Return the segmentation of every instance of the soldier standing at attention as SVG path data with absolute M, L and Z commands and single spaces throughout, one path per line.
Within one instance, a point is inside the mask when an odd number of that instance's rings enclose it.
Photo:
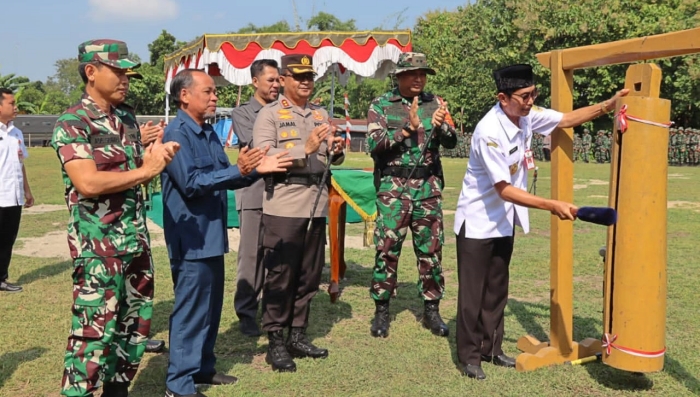
M 261 261 L 259 237 L 262 213 L 262 201 L 264 190 L 264 180 L 260 179 L 248 187 L 236 190 L 236 205 L 239 216 L 240 230 L 240 241 L 238 249 L 236 288 L 234 299 L 234 308 L 239 320 L 239 328 L 242 334 L 254 337 L 262 335 L 256 320 L 258 309 L 258 299 L 263 285 L 264 269 Z M 266 105 L 278 99 L 280 85 L 279 70 L 277 61 L 269 59 L 261 59 L 253 62 L 250 69 L 252 81 L 255 91 L 249 101 L 234 109 L 231 116 L 233 132 L 237 135 L 239 142 L 239 147 L 252 146 L 253 127 L 260 110 Z
M 259 148 L 269 147 L 270 155 L 287 150 L 294 161 L 287 173 L 276 173 L 266 178 L 263 202 L 262 230 L 263 265 L 267 272 L 263 287 L 263 306 L 262 329 L 268 333 L 269 342 L 266 361 L 277 372 L 295 372 L 297 367 L 291 357 L 327 358 L 329 352 L 312 344 L 306 335 L 311 301 L 318 290 L 325 259 L 325 235 L 330 177 L 321 185 L 328 156 L 334 166 L 344 162 L 343 138 L 335 135 L 327 111 L 309 102 L 314 86 L 315 74 L 311 57 L 303 54 L 290 54 L 282 57 L 280 81 L 285 95 L 279 95 L 279 99 L 260 110 L 253 129 L 253 145 Z M 320 193 L 320 198 L 313 214 L 315 200 Z M 290 329 L 285 344 L 284 329 Z
M 582 153 L 582 140 L 580 135 L 576 133 L 574 133 L 574 144 L 573 148 L 574 152 L 573 161 L 575 162 L 581 157 Z
M 588 129 L 584 129 L 584 133 L 582 139 L 582 143 L 583 159 L 585 163 L 589 162 L 591 147 L 592 142 L 592 138 Z
M 145 151 L 140 144 L 138 123 L 130 113 L 117 107 L 124 102 L 128 83 L 127 70 L 139 64 L 128 58 L 128 49 L 124 42 L 112 40 L 92 40 L 79 45 L 79 73 L 86 86 L 83 98 L 59 117 L 54 130 L 52 144 L 62 165 L 62 173 L 69 213 L 68 242 L 73 262 L 73 299 L 71 329 L 65 356 L 62 395 L 72 397 L 93 396 L 101 382 L 105 381 L 102 397 L 127 397 L 130 382 L 136 374 L 148 337 L 152 311 L 153 283 L 153 267 L 141 186 L 160 173 L 173 158 L 180 146 L 175 143 L 163 144 L 160 137 Z
M 377 195 L 376 205 L 378 214 L 374 236 L 376 251 L 370 294 L 376 305 L 375 316 L 370 330 L 373 337 L 387 337 L 389 325 L 389 299 L 396 294 L 398 264 L 403 242 L 410 226 L 419 275 L 417 291 L 424 302 L 423 325 L 436 335 L 447 336 L 449 331 L 439 314 L 439 303 L 444 291 L 444 281 L 441 264 L 444 235 L 441 191 L 445 187 L 439 155 L 440 144 L 449 149 L 456 147 L 457 137 L 454 128 L 448 121 L 446 103 L 440 98 L 423 90 L 427 81 L 427 74 L 435 75 L 435 71 L 427 65 L 425 54 L 418 53 L 402 53 L 399 58 L 395 73 L 398 83 L 397 88 L 375 99 L 370 106 L 368 113 L 368 142 L 375 165 L 375 184 Z

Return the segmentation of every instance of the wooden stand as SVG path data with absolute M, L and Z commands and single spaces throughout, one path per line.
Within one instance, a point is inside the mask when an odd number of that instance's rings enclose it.
M 522 336 L 517 343 L 517 348 L 524 352 L 516 358 L 516 370 L 527 371 L 550 365 L 561 364 L 567 361 L 592 356 L 602 351 L 602 343 L 597 339 L 587 339 L 578 343 L 573 341 L 573 224 L 552 217 L 550 273 L 551 294 L 550 309 L 550 342 L 542 342 L 531 336 Z M 683 31 L 549 52 L 536 55 L 540 63 L 552 71 L 552 108 L 564 112 L 573 110 L 573 72 L 577 69 L 691 54 L 700 52 L 700 27 Z M 573 134 L 571 130 L 558 129 L 552 135 L 552 199 L 573 202 Z

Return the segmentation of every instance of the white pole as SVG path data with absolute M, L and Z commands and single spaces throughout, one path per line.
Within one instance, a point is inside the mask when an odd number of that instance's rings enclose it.
M 165 119 L 166 125 L 169 121 L 169 112 L 170 108 L 169 104 L 170 94 L 166 92 L 165 114 Z

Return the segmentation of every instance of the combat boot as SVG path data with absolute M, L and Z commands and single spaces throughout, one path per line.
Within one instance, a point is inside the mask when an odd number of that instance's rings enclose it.
M 305 328 L 297 328 L 295 327 L 291 329 L 286 345 L 287 350 L 292 357 L 297 358 L 303 358 L 307 357 L 316 358 L 324 358 L 328 357 L 328 350 L 320 348 L 312 344 L 308 339 L 305 333 Z
M 285 346 L 283 331 L 281 330 L 268 332 L 269 343 L 266 358 L 266 362 L 271 365 L 273 370 L 281 372 L 296 372 L 296 366 Z
M 103 388 L 102 397 L 128 397 L 129 393 L 128 394 L 129 382 L 106 382 L 103 384 Z
M 449 329 L 442 319 L 439 313 L 439 300 L 434 301 L 425 301 L 424 313 L 422 323 L 425 328 L 430 329 L 433 334 L 439 336 L 447 337 L 449 334 Z
M 374 337 L 381 337 L 385 338 L 388 337 L 389 331 L 390 316 L 389 313 L 389 300 L 380 301 L 382 300 L 375 300 L 375 316 L 372 322 L 371 331 L 371 335 Z

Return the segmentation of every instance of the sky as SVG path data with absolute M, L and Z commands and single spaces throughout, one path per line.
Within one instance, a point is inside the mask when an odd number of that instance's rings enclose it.
M 55 73 L 55 60 L 76 57 L 78 44 L 90 39 L 107 38 L 126 41 L 130 52 L 138 54 L 144 61 L 149 59 L 148 45 L 165 29 L 179 40 L 189 41 L 205 33 L 224 33 L 236 30 L 251 23 L 257 26 L 268 25 L 284 19 L 294 28 L 295 24 L 294 2 L 304 30 L 306 20 L 321 10 L 334 15 L 341 20 L 355 19 L 358 30 L 369 30 L 380 26 L 391 30 L 397 22 L 398 14 L 405 10 L 400 29 L 412 29 L 419 17 L 432 10 L 454 10 L 468 1 L 461 0 L 265 0 L 68 0 L 21 0 L 4 2 L 2 8 L 4 33 L 0 39 L 0 75 L 15 74 L 42 81 Z

